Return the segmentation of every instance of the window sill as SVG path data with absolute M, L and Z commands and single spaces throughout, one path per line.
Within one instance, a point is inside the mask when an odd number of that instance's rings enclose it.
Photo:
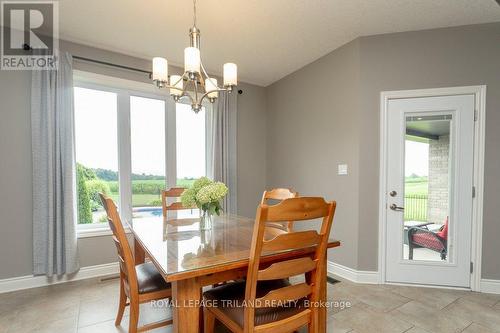
M 107 227 L 84 228 L 77 230 L 77 239 L 86 238 L 96 237 L 111 236 L 112 232 L 109 227 L 105 226 Z M 130 235 L 131 231 L 129 227 L 125 227 L 125 233 Z

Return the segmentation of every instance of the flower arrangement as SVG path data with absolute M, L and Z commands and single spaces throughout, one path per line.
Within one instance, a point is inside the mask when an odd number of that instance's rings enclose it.
M 222 199 L 228 194 L 228 188 L 223 182 L 215 182 L 206 177 L 201 177 L 194 182 L 191 188 L 185 190 L 181 196 L 181 202 L 186 207 L 190 207 L 197 206 L 202 214 L 202 223 L 206 222 L 211 223 L 211 216 L 214 214 L 220 215 L 222 209 L 220 201 Z M 207 219 L 210 221 L 205 221 Z

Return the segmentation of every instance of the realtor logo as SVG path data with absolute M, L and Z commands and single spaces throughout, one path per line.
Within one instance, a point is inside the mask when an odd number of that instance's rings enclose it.
M 1 1 L 1 55 L 1 70 L 48 70 L 57 68 L 58 44 L 58 3 L 54 1 Z

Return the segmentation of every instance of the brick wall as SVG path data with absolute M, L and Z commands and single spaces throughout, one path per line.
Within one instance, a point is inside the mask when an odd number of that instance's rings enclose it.
M 449 135 L 444 135 L 439 137 L 439 140 L 430 140 L 429 147 L 429 184 L 428 193 L 429 197 L 428 204 L 428 218 L 429 222 L 442 224 L 448 215 L 449 203 Z

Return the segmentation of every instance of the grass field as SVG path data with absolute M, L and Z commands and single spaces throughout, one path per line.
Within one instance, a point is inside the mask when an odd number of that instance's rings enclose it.
M 134 207 L 145 206 L 150 206 L 153 201 L 157 200 L 161 200 L 161 196 L 160 195 L 148 194 L 133 194 L 132 197 L 132 204 Z M 112 192 L 110 196 L 116 202 L 118 202 L 119 198 L 119 194 L 116 192 Z
M 427 195 L 428 193 L 428 177 L 406 177 L 405 180 L 405 195 Z
M 415 182 L 405 183 L 405 195 L 427 195 L 428 193 L 428 183 L 427 181 L 425 182 Z
M 165 189 L 165 180 L 133 180 L 132 183 L 133 192 L 132 195 L 132 204 L 134 207 L 147 206 L 151 206 L 152 202 L 155 201 L 161 200 L 161 197 L 159 193 L 159 189 Z M 135 193 L 134 189 L 142 186 L 146 187 L 153 186 L 158 188 L 158 194 L 153 194 Z M 117 203 L 119 199 L 119 194 L 117 190 L 118 186 L 118 181 L 109 181 L 108 183 L 112 191 L 110 197 Z M 190 179 L 177 179 L 177 187 L 183 187 L 187 188 L 191 186 L 194 180 Z

